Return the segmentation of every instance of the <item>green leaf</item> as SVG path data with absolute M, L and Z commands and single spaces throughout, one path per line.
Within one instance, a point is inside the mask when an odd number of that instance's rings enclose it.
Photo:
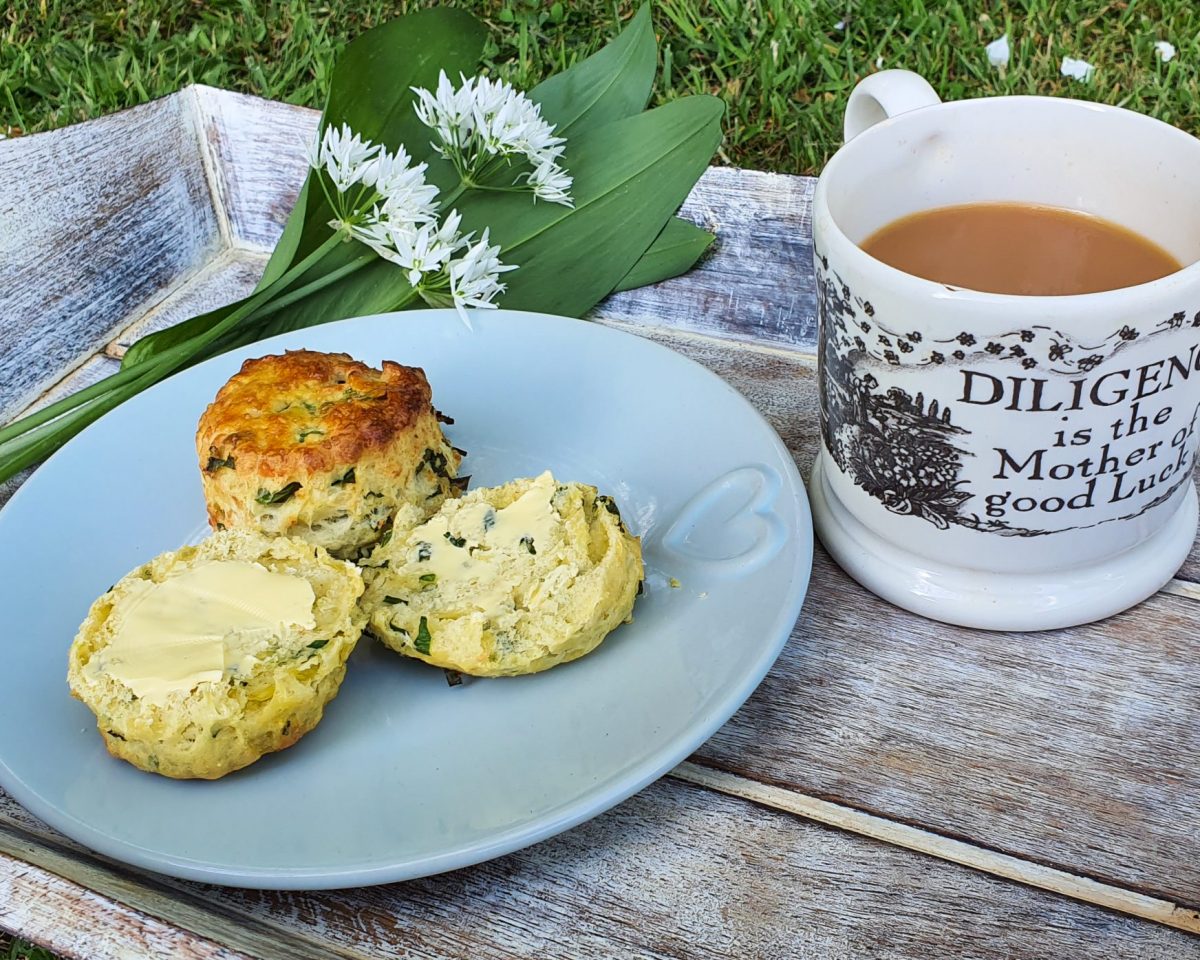
M 615 288 L 648 248 L 706 168 L 721 139 L 722 102 L 714 97 L 694 95 L 573 137 L 566 156 L 574 184 L 575 209 L 542 203 L 532 204 L 527 194 L 472 192 L 458 203 L 466 230 L 491 226 L 491 238 L 502 245 L 502 260 L 520 267 L 504 277 L 510 289 L 498 302 L 501 307 L 580 316 Z
M 248 342 L 347 317 L 371 315 L 401 309 L 407 306 L 420 305 L 403 269 L 382 259 L 377 259 L 362 269 L 282 310 L 270 318 Z M 367 249 L 360 244 L 354 243 L 360 252 Z
M 227 458 L 209 457 L 203 472 L 210 473 L 214 473 L 218 470 L 224 468 L 235 469 L 236 465 L 235 459 L 232 455 Z
M 121 368 L 124 370 L 153 358 L 167 350 L 200 335 L 217 324 L 235 310 L 244 305 L 248 297 L 238 301 L 181 322 L 142 337 L 129 347 L 122 359 Z
M 280 504 L 290 499 L 303 485 L 299 482 L 292 482 L 276 491 L 271 491 L 265 488 L 260 488 L 255 497 L 255 502 L 262 505 Z
M 549 78 L 529 91 L 530 99 L 540 104 L 543 117 L 557 126 L 558 135 L 569 136 L 642 112 L 648 103 L 655 75 L 657 52 L 648 5 L 643 5 L 625 30 L 597 53 L 566 70 Z M 568 159 L 572 147 L 568 144 Z
M 673 216 L 647 250 L 615 287 L 614 293 L 655 283 L 681 275 L 690 269 L 715 239 L 714 235 L 687 221 Z
M 402 142 L 414 157 L 430 159 L 429 180 L 443 186 L 448 178 L 447 164 L 430 157 L 430 131 L 416 118 L 410 86 L 435 87 L 440 68 L 452 76 L 475 71 L 486 37 L 486 28 L 465 11 L 439 8 L 399 17 L 362 34 L 343 50 L 333 71 L 322 125 L 347 123 L 360 135 L 393 149 Z M 332 209 L 308 176 L 255 292 L 264 290 L 329 237 Z M 225 349 L 279 332 L 348 316 L 394 309 L 410 291 L 399 270 L 377 270 L 373 279 L 400 274 L 399 282 L 388 283 L 359 300 L 336 309 L 341 292 L 330 294 L 300 311 L 294 324 L 276 319 L 261 332 L 244 333 L 221 345 Z M 207 331 L 244 300 L 143 337 L 128 350 L 121 366 L 128 368 Z M 297 285 L 339 267 L 343 261 L 331 255 Z M 361 254 L 364 248 L 356 244 L 354 252 L 342 256 Z M 346 289 L 355 289 L 361 283 L 348 283 Z
M 468 12 L 446 8 L 436 8 L 393 19 L 362 34 L 343 49 L 333 71 L 321 127 L 348 124 L 359 136 L 394 149 L 402 143 L 413 158 L 430 160 L 432 132 L 419 121 L 413 108 L 412 86 L 435 89 L 441 69 L 456 80 L 459 73 L 474 74 L 487 36 L 486 28 Z M 328 223 L 334 213 L 318 188 L 311 200 L 292 259 L 303 257 L 328 235 Z M 444 189 L 447 164 L 431 162 L 428 179 Z
M 468 12 L 446 8 L 436 8 L 393 19 L 362 34 L 344 49 L 333 72 L 322 125 L 346 123 L 360 135 L 393 149 L 402 143 L 415 156 L 420 156 L 432 133 L 415 116 L 411 86 L 435 88 L 440 69 L 456 80 L 459 72 L 474 74 L 487 36 L 486 28 Z
M 306 215 L 308 194 L 312 178 L 310 171 L 303 184 L 279 240 L 274 249 L 262 276 L 256 286 L 255 291 L 263 289 L 280 278 L 295 260 L 300 242 Z

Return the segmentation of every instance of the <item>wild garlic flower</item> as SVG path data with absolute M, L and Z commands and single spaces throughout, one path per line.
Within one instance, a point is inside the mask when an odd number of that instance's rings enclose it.
M 343 194 L 356 183 L 362 182 L 382 148 L 378 145 L 360 138 L 346 123 L 339 128 L 329 127 L 307 147 L 307 158 L 310 166 L 316 170 L 323 170 L 338 193 Z
M 358 235 L 364 228 L 382 223 L 415 224 L 428 223 L 436 218 L 438 189 L 425 181 L 426 164 L 412 165 L 411 158 L 401 145 L 393 154 L 379 145 L 362 139 L 343 123 L 341 128 L 328 127 L 307 149 L 309 165 L 318 173 L 317 180 L 335 214 L 329 225 L 350 235 Z
M 549 202 L 560 203 L 569 206 L 573 205 L 570 192 L 573 182 L 568 174 L 550 160 L 537 165 L 533 170 L 520 178 L 529 185 L 536 196 Z
M 469 328 L 466 307 L 495 307 L 494 299 L 506 289 L 498 276 L 517 267 L 499 261 L 500 247 L 491 245 L 487 228 L 479 241 L 460 232 L 461 215 L 454 209 L 438 222 L 438 189 L 425 181 L 426 163 L 414 165 L 403 146 L 392 152 L 359 137 L 345 125 L 327 129 L 307 150 L 308 159 L 335 214 L 329 226 L 370 247 L 377 255 L 405 270 L 407 280 L 417 295 L 433 306 L 454 306 Z M 548 197 L 569 197 L 570 178 L 557 168 L 550 156 L 526 176 Z M 512 110 L 512 104 L 493 85 L 485 86 L 479 102 L 490 111 Z M 561 141 L 535 129 L 532 134 L 546 151 L 561 150 Z M 455 95 L 447 80 L 438 90 Z M 493 125 L 499 130 L 511 121 L 504 120 Z
M 401 145 L 394 154 L 383 150 L 368 166 L 363 175 L 363 183 L 374 188 L 382 199 L 383 215 L 391 219 L 410 218 L 422 223 L 434 218 L 437 207 L 438 188 L 426 182 L 425 175 L 427 164 L 423 163 L 413 166 L 409 156 Z
M 516 269 L 516 265 L 504 264 L 499 260 L 500 246 L 490 245 L 489 230 L 485 228 L 479 241 L 469 245 L 461 258 L 450 262 L 448 270 L 449 287 L 453 302 L 461 317 L 466 321 L 464 307 L 495 308 L 494 298 L 505 291 L 506 285 L 499 282 L 499 274 Z
M 383 220 L 372 221 L 355 228 L 353 235 L 373 249 L 379 256 L 404 269 L 409 283 L 421 298 L 432 306 L 454 306 L 465 324 L 470 326 L 465 307 L 495 307 L 494 299 L 507 288 L 499 280 L 500 274 L 517 268 L 499 261 L 500 247 L 490 245 L 489 232 L 486 228 L 479 242 L 473 242 L 474 234 L 460 234 L 461 215 L 453 209 L 440 225 L 434 220 L 420 224 Z
M 416 96 L 414 107 L 420 121 L 434 131 L 437 140 L 431 145 L 444 158 L 451 162 L 466 186 L 504 190 L 529 190 L 536 198 L 571 206 L 572 178 L 559 163 L 565 148 L 565 138 L 554 136 L 554 127 L 540 116 L 540 107 L 503 80 L 460 75 L 461 85 L 456 89 L 442 70 L 435 93 L 422 88 L 412 88 Z M 512 178 L 511 168 L 516 164 L 532 166 L 532 171 Z
M 444 269 L 455 253 L 465 245 L 464 238 L 457 232 L 461 217 L 456 210 L 451 212 L 440 227 L 435 220 L 419 224 L 384 220 L 368 223 L 356 229 L 355 236 L 373 249 L 383 258 L 405 269 L 410 284 L 415 288 L 419 287 L 427 274 L 438 274 Z

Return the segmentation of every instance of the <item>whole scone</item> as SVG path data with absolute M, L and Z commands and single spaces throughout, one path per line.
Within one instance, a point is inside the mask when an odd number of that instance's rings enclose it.
M 401 505 L 411 504 L 428 517 L 458 489 L 454 479 L 462 456 L 444 437 L 423 370 L 385 361 L 379 371 L 345 355 L 291 350 L 284 354 L 251 359 L 222 387 L 199 421 L 196 442 L 210 524 L 215 529 L 249 528 L 274 536 L 295 536 L 324 547 L 337 557 L 356 558 L 382 537 Z
M 70 648 L 68 678 L 71 692 L 96 714 L 98 727 L 110 753 L 142 769 L 170 777 L 216 779 L 253 762 L 265 754 L 291 746 L 318 723 L 344 678 L 346 662 L 360 635 L 364 619 L 357 605 L 364 584 L 354 564 L 331 558 L 325 550 L 294 538 L 271 538 L 249 531 L 218 532 L 199 545 L 164 554 L 128 574 L 93 604 Z M 219 587 L 236 584 L 239 592 L 225 593 Z
M 538 672 L 590 653 L 616 626 L 629 619 L 643 576 L 640 541 L 626 531 L 613 501 L 581 483 L 559 483 L 548 471 L 538 477 L 476 490 L 457 500 L 447 500 L 437 514 L 424 523 L 404 529 L 398 524 L 390 541 L 375 549 L 363 570 L 368 585 L 361 604 L 369 614 L 369 630 L 391 649 L 434 665 L 476 676 L 508 676 Z

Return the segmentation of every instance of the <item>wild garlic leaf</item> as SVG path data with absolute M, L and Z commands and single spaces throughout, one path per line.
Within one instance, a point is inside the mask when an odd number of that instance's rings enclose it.
M 283 503 L 290 499 L 303 485 L 299 482 L 291 482 L 284 487 L 273 492 L 264 488 L 259 489 L 255 498 L 256 502 L 263 505 L 278 504 Z

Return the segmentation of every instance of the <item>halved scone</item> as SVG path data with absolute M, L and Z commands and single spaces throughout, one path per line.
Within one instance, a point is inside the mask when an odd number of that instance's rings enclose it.
M 246 361 L 239 372 L 225 384 L 199 420 L 196 442 L 210 524 L 215 529 L 251 528 L 272 536 L 295 536 L 324 547 L 337 557 L 356 558 L 382 537 L 400 506 L 412 505 L 427 517 L 459 489 L 454 479 L 462 456 L 444 437 L 423 370 L 386 361 L 376 370 L 348 356 L 301 350 Z
M 475 490 L 461 499 L 448 500 L 429 521 L 405 528 L 399 521 L 390 541 L 374 550 L 363 569 L 368 586 L 361 603 L 369 615 L 369 630 L 391 649 L 437 666 L 477 676 L 501 676 L 534 673 L 585 655 L 630 616 L 643 574 L 640 541 L 626 530 L 612 500 L 581 483 L 558 483 L 548 471 L 538 477 Z
M 128 574 L 93 604 L 70 648 L 68 678 L 71 692 L 91 709 L 110 753 L 142 769 L 170 777 L 215 779 L 251 763 L 264 754 L 291 746 L 317 724 L 343 680 L 346 661 L 360 636 L 363 620 L 357 602 L 364 585 L 355 565 L 331 558 L 324 549 L 293 538 L 271 538 L 249 531 L 218 532 L 200 544 L 164 554 Z

